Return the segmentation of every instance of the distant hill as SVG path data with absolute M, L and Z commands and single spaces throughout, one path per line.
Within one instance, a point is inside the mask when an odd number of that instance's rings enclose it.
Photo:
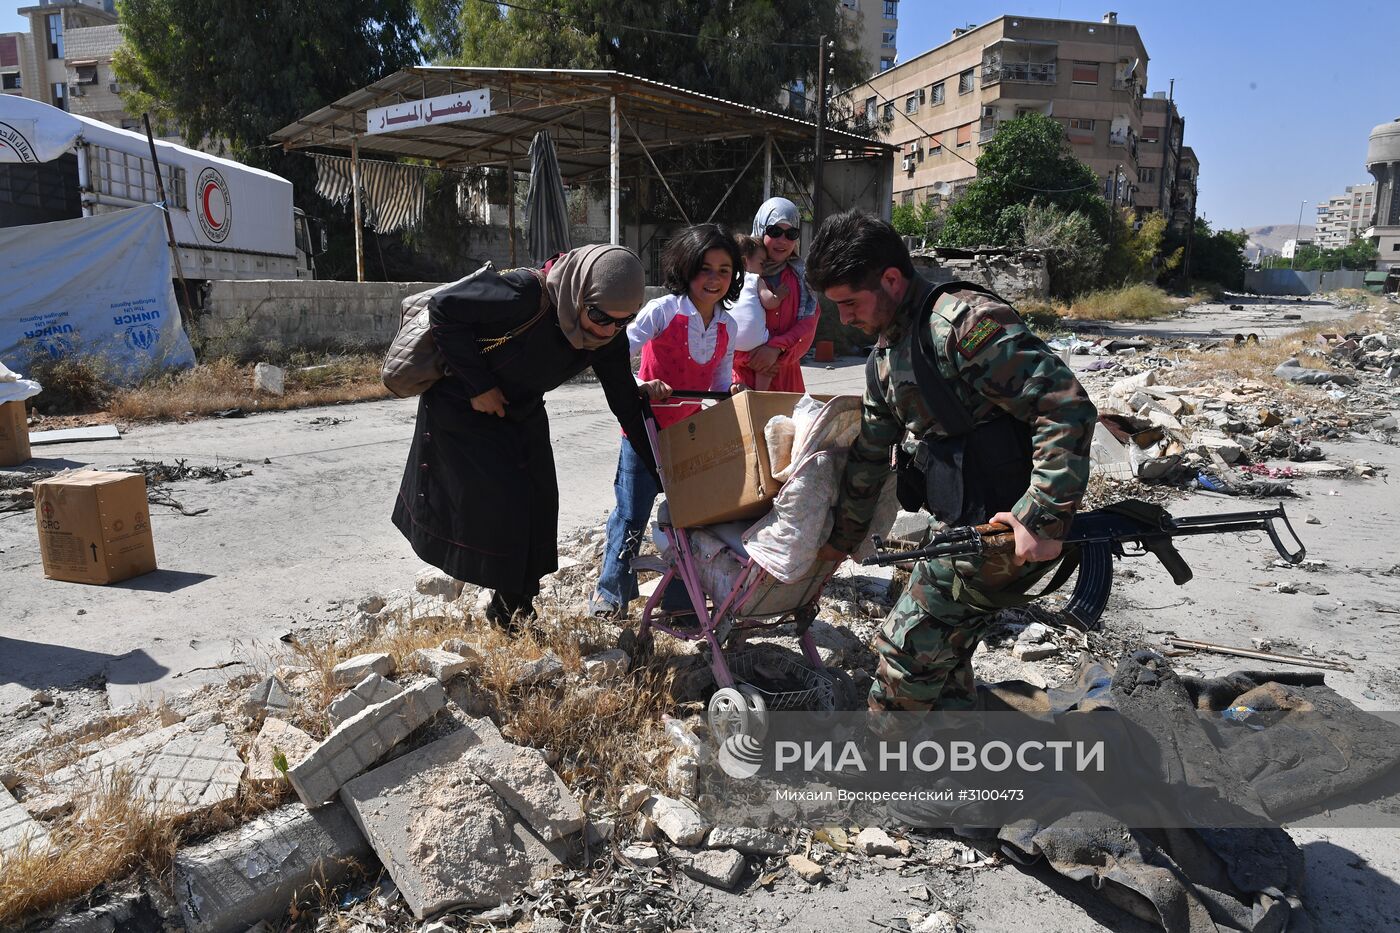
M 1256 250 L 1262 249 L 1265 255 L 1280 253 L 1285 241 L 1295 238 L 1310 239 L 1315 235 L 1315 227 L 1309 223 L 1299 226 L 1293 224 L 1275 224 L 1244 229 L 1249 238 L 1245 254 L 1251 258 Z

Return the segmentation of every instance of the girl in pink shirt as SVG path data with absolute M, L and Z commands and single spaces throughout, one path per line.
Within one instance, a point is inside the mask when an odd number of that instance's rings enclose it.
M 731 391 L 733 369 L 737 326 L 726 307 L 738 297 L 743 281 L 743 263 L 733 236 L 720 225 L 704 224 L 687 228 L 670 240 L 662 257 L 664 281 L 670 293 L 647 304 L 627 329 L 632 354 L 642 356 L 638 375 L 653 402 L 667 398 L 672 390 Z M 637 596 L 637 578 L 630 566 L 644 535 L 659 488 L 651 472 L 625 440 L 621 446 L 615 483 L 616 507 L 609 516 L 604 563 L 597 589 L 589 601 L 592 615 L 618 617 Z M 654 412 L 659 428 L 669 427 L 700 410 L 697 403 L 657 405 Z

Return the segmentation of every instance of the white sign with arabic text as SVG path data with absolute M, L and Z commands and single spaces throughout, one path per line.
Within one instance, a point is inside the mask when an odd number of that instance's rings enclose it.
M 416 101 L 369 109 L 366 113 L 368 134 L 380 134 L 448 122 L 479 118 L 491 115 L 490 89 L 478 89 Z

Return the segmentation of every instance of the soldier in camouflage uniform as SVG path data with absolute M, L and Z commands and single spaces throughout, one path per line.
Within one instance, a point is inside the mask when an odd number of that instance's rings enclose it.
M 1071 370 L 1004 302 L 984 292 L 957 289 L 939 294 L 928 320 L 931 355 L 943 379 L 977 425 L 1008 413 L 1030 437 L 1030 476 L 1023 495 L 1008 509 L 989 517 L 1014 528 L 1016 552 L 956 562 L 946 559 L 919 561 L 905 590 L 875 639 L 880 666 L 868 700 L 872 710 L 967 709 L 976 703 L 971 657 L 999 607 L 1013 603 L 1058 563 L 1062 539 L 1084 493 L 1089 473 L 1089 452 L 1097 411 Z M 893 447 L 940 435 L 940 426 L 914 375 L 914 324 L 934 296 L 934 287 L 914 271 L 906 247 L 891 225 L 852 211 L 827 219 L 816 236 L 807 257 L 807 281 L 836 305 L 842 321 L 878 337 L 868 375 L 860 433 L 851 450 L 837 502 L 835 526 L 821 556 L 832 561 L 852 552 L 868 532 L 878 497 L 890 476 Z

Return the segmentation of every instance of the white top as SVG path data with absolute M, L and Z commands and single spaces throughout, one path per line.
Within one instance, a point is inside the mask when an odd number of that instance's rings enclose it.
M 761 303 L 759 296 L 760 275 L 746 272 L 744 276 L 744 284 L 739 297 L 729 311 L 738 328 L 733 337 L 736 350 L 750 352 L 767 343 L 769 336 L 766 325 L 766 312 Z
M 722 362 L 720 369 L 727 373 L 732 369 L 732 355 L 735 349 L 738 325 L 730 313 L 717 303 L 708 328 L 688 296 L 667 295 L 649 301 L 628 328 L 630 351 L 634 357 L 640 355 L 643 346 L 666 330 L 678 315 L 688 316 L 688 351 L 693 361 L 703 364 L 709 362 L 716 350 L 720 324 L 727 325 L 730 337 L 726 353 L 728 361 Z

